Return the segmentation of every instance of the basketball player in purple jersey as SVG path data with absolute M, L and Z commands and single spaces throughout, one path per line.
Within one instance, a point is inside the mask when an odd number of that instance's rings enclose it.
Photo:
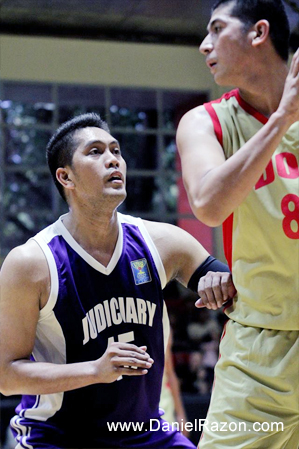
M 146 221 L 119 213 L 117 209 L 126 197 L 126 166 L 117 140 L 111 135 L 106 123 L 96 114 L 87 114 L 75 118 L 60 127 L 49 142 L 47 149 L 48 163 L 56 185 L 69 206 L 69 212 L 23 245 L 12 250 L 4 262 L 1 272 L 0 361 L 0 389 L 5 395 L 22 394 L 22 399 L 10 423 L 19 448 L 35 449 L 46 448 L 166 448 L 170 447 L 193 448 L 193 444 L 178 431 L 165 427 L 158 411 L 164 363 L 164 350 L 168 335 L 168 320 L 161 290 L 172 278 L 197 291 L 199 280 L 208 271 L 228 271 L 226 266 L 211 257 L 201 245 L 186 232 L 172 225 Z M 215 273 L 215 292 L 219 305 L 235 294 L 230 273 Z

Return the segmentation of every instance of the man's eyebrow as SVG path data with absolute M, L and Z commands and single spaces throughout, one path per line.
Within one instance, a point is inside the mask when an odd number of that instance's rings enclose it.
M 106 145 L 106 143 L 98 139 L 94 140 L 92 140 L 86 143 L 85 148 L 89 147 L 93 145 L 99 144 Z M 109 147 L 112 144 L 118 144 L 116 145 L 120 146 L 119 141 L 116 139 L 115 139 L 110 142 L 109 143 Z
M 214 19 L 209 23 L 207 27 L 207 31 L 208 31 L 214 26 L 216 22 L 221 21 L 219 22 L 223 22 L 223 20 L 219 18 L 216 18 Z

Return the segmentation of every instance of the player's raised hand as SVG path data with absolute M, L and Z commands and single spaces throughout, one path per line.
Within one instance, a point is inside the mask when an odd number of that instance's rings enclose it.
M 227 272 L 213 272 L 209 271 L 206 275 L 200 278 L 198 286 L 198 294 L 200 297 L 195 304 L 198 308 L 204 307 L 215 310 L 221 307 L 226 302 L 234 297 L 237 293 L 234 285 L 232 279 L 231 273 Z
M 277 112 L 281 111 L 290 121 L 291 124 L 299 120 L 299 47 L 293 56 L 291 63 L 288 75 L 286 79 L 283 93 Z
M 98 382 L 103 383 L 109 383 L 113 382 L 123 375 L 136 376 L 145 375 L 151 367 L 154 361 L 153 360 L 146 351 L 146 346 L 139 347 L 133 344 L 118 342 L 112 342 L 107 348 L 103 356 L 94 362 L 98 375 Z

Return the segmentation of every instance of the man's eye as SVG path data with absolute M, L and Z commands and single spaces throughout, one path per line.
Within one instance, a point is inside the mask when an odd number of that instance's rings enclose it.
M 116 147 L 116 149 L 115 147 L 113 151 L 115 152 L 113 153 L 118 155 L 122 153 L 121 152 L 120 148 Z
M 89 153 L 92 154 L 99 154 L 100 152 L 98 148 L 92 148 Z

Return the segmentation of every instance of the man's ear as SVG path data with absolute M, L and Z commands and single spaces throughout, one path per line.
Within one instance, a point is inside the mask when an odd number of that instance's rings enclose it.
M 67 167 L 61 167 L 56 170 L 56 177 L 58 181 L 65 189 L 73 189 L 75 185 L 70 177 L 69 168 Z
M 256 47 L 257 46 L 265 42 L 269 36 L 270 29 L 270 25 L 268 21 L 264 19 L 257 21 L 256 23 L 252 29 L 251 32 L 252 41 L 252 45 Z

